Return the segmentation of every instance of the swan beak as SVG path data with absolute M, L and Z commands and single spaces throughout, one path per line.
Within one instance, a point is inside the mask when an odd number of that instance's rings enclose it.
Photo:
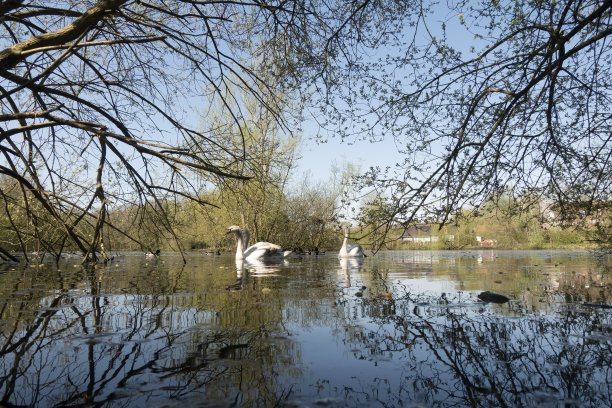
M 241 231 L 240 227 L 235 225 L 228 227 L 227 230 L 226 234 L 234 233 L 237 232 Z

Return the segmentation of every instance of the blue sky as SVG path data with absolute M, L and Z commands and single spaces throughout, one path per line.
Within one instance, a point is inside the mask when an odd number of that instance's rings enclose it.
M 339 137 L 328 134 L 328 141 L 324 143 L 316 143 L 313 139 L 317 136 L 307 130 L 317 126 L 310 126 L 303 124 L 304 131 L 301 149 L 302 158 L 299 162 L 298 175 L 309 170 L 313 179 L 319 181 L 325 181 L 329 179 L 333 164 L 341 168 L 343 163 L 348 162 L 361 166 L 362 172 L 373 166 L 387 167 L 402 161 L 405 157 L 398 153 L 393 137 L 389 136 L 378 142 L 371 142 L 367 140 L 362 140 L 352 143 L 342 142 Z M 471 46 L 484 47 L 484 42 L 474 39 L 473 33 L 468 32 L 465 27 L 459 24 L 460 18 L 465 18 L 448 9 L 444 3 L 435 7 L 435 13 L 427 18 L 428 31 L 439 38 L 442 34 L 441 26 L 446 25 L 447 42 L 467 56 L 472 55 Z M 431 41 L 426 32 L 419 33 L 425 43 Z M 393 50 L 382 49 L 377 51 L 382 57 L 387 53 L 393 53 Z M 409 27 L 407 33 L 412 34 L 412 28 Z M 466 16 L 466 21 L 472 22 L 470 18 Z M 369 56 L 374 59 L 378 54 Z M 382 137 L 378 133 L 375 137 Z
M 332 165 L 342 168 L 343 163 L 350 163 L 361 166 L 362 172 L 371 166 L 391 166 L 401 160 L 402 156 L 398 153 L 392 138 L 388 138 L 382 141 L 376 142 L 372 142 L 365 140 L 349 144 L 338 139 L 331 139 L 325 143 L 317 143 L 305 138 L 301 151 L 302 158 L 298 161 L 298 174 L 308 171 L 314 181 L 324 182 L 330 179 Z

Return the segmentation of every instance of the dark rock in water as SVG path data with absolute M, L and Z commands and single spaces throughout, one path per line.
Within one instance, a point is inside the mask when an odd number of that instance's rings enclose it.
M 494 303 L 500 303 L 500 304 L 508 302 L 510 299 L 507 297 L 503 295 L 494 293 L 487 291 L 486 291 L 479 294 L 478 298 L 484 302 L 489 303 L 489 302 Z
M 612 309 L 612 305 L 603 304 L 585 303 L 587 302 L 583 303 L 583 306 L 590 307 L 606 309 Z

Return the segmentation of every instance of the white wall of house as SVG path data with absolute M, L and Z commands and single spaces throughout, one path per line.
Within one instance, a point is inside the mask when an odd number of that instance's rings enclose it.
M 429 236 L 425 237 L 403 237 L 402 240 L 411 242 L 426 243 L 432 242 L 436 242 L 440 239 L 439 238 L 438 236 Z M 446 234 L 445 239 L 449 241 L 454 241 L 454 235 L 447 235 Z

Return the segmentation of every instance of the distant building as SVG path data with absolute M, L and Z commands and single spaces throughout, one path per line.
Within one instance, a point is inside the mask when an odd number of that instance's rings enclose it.
M 406 241 L 420 243 L 424 243 L 437 242 L 440 236 L 432 234 L 432 224 L 419 223 L 419 224 L 412 225 L 405 229 L 401 237 L 402 241 Z M 448 234 L 443 237 L 449 241 L 454 241 L 454 235 L 448 235 Z
M 567 226 L 575 226 L 580 225 L 587 226 L 593 226 L 597 225 L 606 219 L 608 210 L 612 208 L 612 204 L 608 201 L 600 201 L 591 203 L 566 203 L 564 211 L 556 204 L 549 204 L 546 206 L 542 205 L 541 211 L 543 224 L 544 227 Z

